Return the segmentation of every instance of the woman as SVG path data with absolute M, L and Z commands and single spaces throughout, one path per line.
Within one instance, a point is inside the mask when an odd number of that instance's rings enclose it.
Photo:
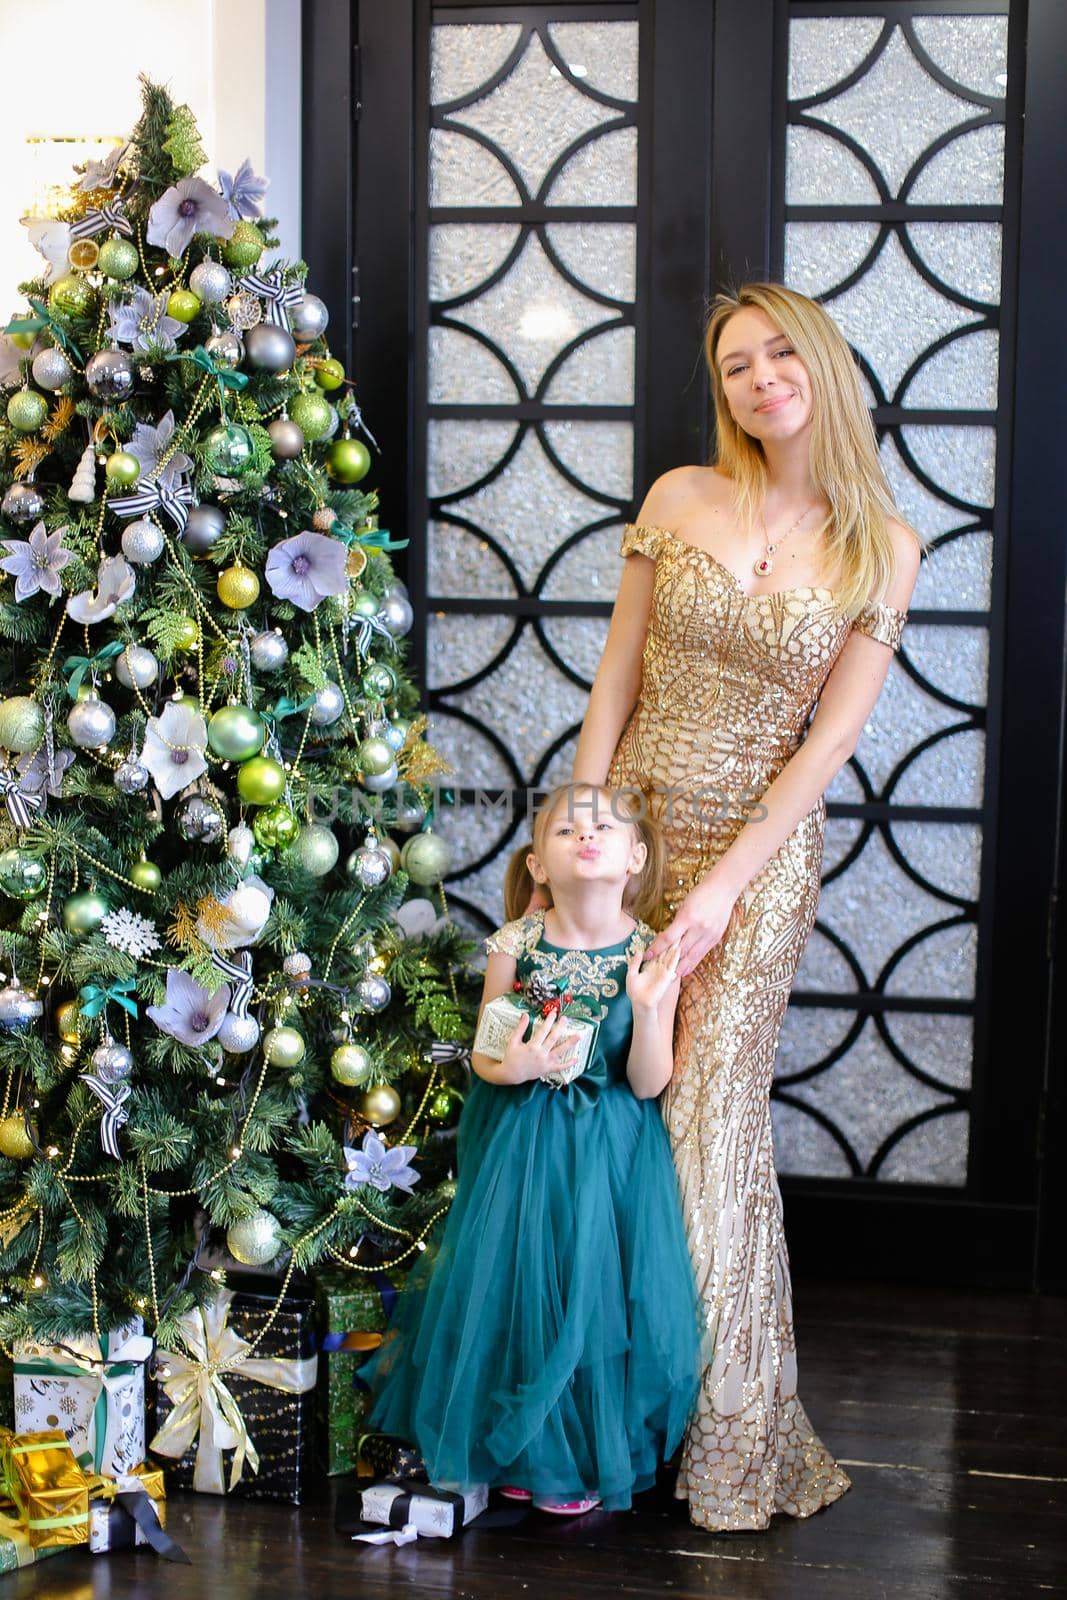
M 924 545 L 896 515 L 854 361 L 839 330 L 818 304 L 780 286 L 759 284 L 715 300 L 705 345 L 716 404 L 717 464 L 672 470 L 656 481 L 621 544 L 627 560 L 574 762 L 574 780 L 640 788 L 664 823 L 669 859 L 665 920 L 648 956 L 679 942 L 682 985 L 676 1029 L 674 1074 L 664 1102 L 705 1318 L 708 1359 L 677 1482 L 694 1523 L 712 1529 L 764 1528 L 775 1511 L 806 1517 L 843 1494 L 850 1482 L 815 1435 L 797 1396 L 791 1289 L 772 1145 L 769 1097 L 777 1039 L 800 955 L 812 927 L 819 893 L 826 788 L 855 748 L 898 646 Z

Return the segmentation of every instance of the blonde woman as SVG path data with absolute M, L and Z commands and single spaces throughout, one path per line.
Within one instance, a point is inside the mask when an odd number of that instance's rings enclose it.
M 814 920 L 819 892 L 826 788 L 854 750 L 899 645 L 924 543 L 896 514 L 854 360 L 840 331 L 818 304 L 777 284 L 755 284 L 715 301 L 705 337 L 719 440 L 715 464 L 671 470 L 655 482 L 620 548 L 627 560 L 576 754 L 574 779 L 648 791 L 665 831 L 669 862 L 665 908 L 650 957 L 678 943 L 682 984 L 676 1025 L 674 1074 L 663 1101 L 705 1315 L 707 1364 L 677 1483 L 694 1523 L 712 1529 L 763 1529 L 775 1512 L 805 1517 L 844 1494 L 850 1481 L 818 1439 L 797 1396 L 790 1279 L 772 1147 L 769 1098 L 777 1040 L 800 955 Z

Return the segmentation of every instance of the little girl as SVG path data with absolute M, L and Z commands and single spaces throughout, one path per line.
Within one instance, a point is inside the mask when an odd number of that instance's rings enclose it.
M 367 1375 L 376 1394 L 370 1425 L 417 1442 L 433 1481 L 465 1486 L 482 1481 L 559 1515 L 628 1508 L 633 1494 L 648 1488 L 682 1436 L 697 1387 L 699 1366 L 697 1303 L 670 1150 L 655 1100 L 671 1076 L 673 1022 L 679 986 L 676 948 L 642 965 L 653 930 L 634 913 L 652 914 L 662 893 L 663 849 L 658 832 L 633 795 L 582 785 L 557 789 L 536 819 L 528 871 L 551 895 L 551 902 L 490 935 L 482 1004 L 522 986 L 534 1018 L 517 1024 L 500 1061 L 474 1053 L 475 1074 L 458 1130 L 458 1187 L 435 1263 L 424 1257 L 401 1296 L 392 1328 Z M 601 1018 L 586 1070 L 562 1088 L 544 1078 L 570 1061 L 571 1049 L 560 1039 L 558 1010 L 538 1015 L 538 1000 L 563 992 Z

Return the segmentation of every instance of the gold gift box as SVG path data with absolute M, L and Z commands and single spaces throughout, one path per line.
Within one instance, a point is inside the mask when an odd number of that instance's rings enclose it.
M 88 1482 L 64 1434 L 58 1430 L 15 1435 L 3 1429 L 0 1433 L 0 1484 L 13 1502 L 30 1546 L 35 1548 L 84 1544 L 88 1536 Z

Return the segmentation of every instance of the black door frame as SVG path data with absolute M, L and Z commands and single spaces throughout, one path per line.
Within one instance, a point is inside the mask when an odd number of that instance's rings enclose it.
M 1013 61 L 1025 64 L 1008 91 L 1024 96 L 1026 137 L 1004 220 L 1018 247 L 1006 265 L 1003 324 L 1016 358 L 1001 371 L 1014 396 L 1012 424 L 1001 439 L 996 560 L 1005 561 L 1005 610 L 992 620 L 1002 643 L 1002 684 L 995 837 L 987 838 L 984 883 L 994 984 L 984 997 L 983 1046 L 991 1067 L 976 1088 L 972 1182 L 967 1192 L 873 1183 L 783 1179 L 793 1263 L 812 1273 L 1067 1288 L 1058 1224 L 1067 1221 L 1067 1191 L 1059 1162 L 1039 1160 L 1039 1146 L 1055 1155 L 1067 1136 L 1067 995 L 1056 995 L 1052 973 L 1067 971 L 1067 918 L 1053 925 L 1054 884 L 1067 848 L 1067 815 L 1060 819 L 1067 548 L 1049 514 L 1067 417 L 1067 394 L 1052 351 L 1062 317 L 1060 286 L 1067 281 L 1067 228 L 1057 187 L 1067 132 L 1061 90 L 1067 67 L 1067 9 L 1060 0 L 1012 0 Z M 709 403 L 697 354 L 708 285 L 780 271 L 781 212 L 774 154 L 783 148 L 785 0 L 656 0 L 652 60 L 654 202 L 650 226 L 649 403 L 637 474 L 641 484 L 682 459 L 704 458 Z M 385 523 L 404 536 L 410 506 L 419 504 L 410 464 L 418 460 L 412 404 L 415 20 L 430 0 L 308 0 L 304 7 L 304 239 L 312 280 L 332 309 L 332 343 L 358 377 L 358 396 L 384 450 L 375 467 Z M 422 554 L 413 546 L 406 576 L 419 615 L 425 600 Z M 842 0 L 822 9 L 865 15 L 880 5 Z M 413 665 L 423 679 L 420 639 Z

